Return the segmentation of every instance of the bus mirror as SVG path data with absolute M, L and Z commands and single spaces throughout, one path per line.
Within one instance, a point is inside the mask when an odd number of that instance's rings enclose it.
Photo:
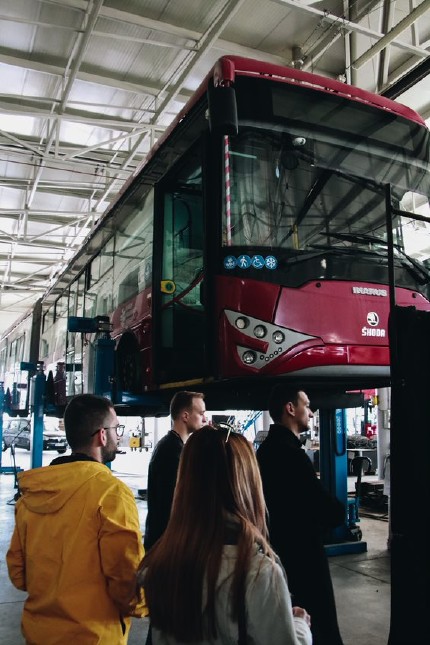
M 176 290 L 176 284 L 171 280 L 161 280 L 161 292 L 168 295 L 173 295 Z
M 85 333 L 108 332 L 112 331 L 112 324 L 108 316 L 97 316 L 93 318 L 83 317 L 69 316 L 67 320 L 67 331 L 74 333 Z
M 210 82 L 207 91 L 208 104 L 209 126 L 211 133 L 215 135 L 236 135 L 238 132 L 238 122 L 236 98 L 235 91 L 232 86 L 215 86 Z

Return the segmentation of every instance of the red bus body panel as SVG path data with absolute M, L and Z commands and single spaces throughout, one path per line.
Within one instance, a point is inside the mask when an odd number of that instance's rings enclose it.
M 236 377 L 250 375 L 280 375 L 309 369 L 317 376 L 332 376 L 341 367 L 350 369 L 345 371 L 345 378 L 351 373 L 358 374 L 361 368 L 368 370 L 388 367 L 390 363 L 388 328 L 388 319 L 390 306 L 388 286 L 350 281 L 311 281 L 299 288 L 288 288 L 273 284 L 222 276 L 217 279 L 217 316 L 219 323 L 220 352 L 219 365 L 221 378 Z M 234 316 L 226 311 L 257 319 L 259 324 L 268 324 L 287 333 L 291 331 L 303 336 L 296 342 L 281 344 L 283 350 L 272 356 L 267 338 L 260 339 L 253 336 L 251 328 L 255 321 L 251 321 L 250 328 L 245 331 L 239 329 L 233 324 Z M 396 303 L 401 306 L 414 306 L 418 309 L 430 311 L 430 303 L 419 293 L 403 288 L 396 288 Z M 241 358 L 244 348 L 254 350 L 263 362 L 260 366 L 246 365 Z

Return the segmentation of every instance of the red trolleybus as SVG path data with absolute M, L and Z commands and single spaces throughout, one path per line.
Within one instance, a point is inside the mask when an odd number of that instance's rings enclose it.
M 349 389 L 389 385 L 389 349 L 387 324 L 390 305 L 388 249 L 391 245 L 396 304 L 430 310 L 429 272 L 426 251 L 413 247 L 417 226 L 427 227 L 429 184 L 429 133 L 421 116 L 405 106 L 346 84 L 294 69 L 226 55 L 217 64 L 115 202 L 111 206 L 53 288 L 43 298 L 43 327 L 39 357 L 52 370 L 58 360 L 68 364 L 68 395 L 91 390 L 91 339 L 67 331 L 68 316 L 109 317 L 116 346 L 115 382 L 120 404 L 125 392 L 137 402 L 148 395 L 186 387 L 207 391 L 210 408 L 261 408 L 273 379 L 293 377 L 316 387 Z

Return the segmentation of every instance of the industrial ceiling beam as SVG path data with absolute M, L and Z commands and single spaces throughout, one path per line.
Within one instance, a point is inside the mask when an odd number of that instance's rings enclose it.
M 51 210 L 39 211 L 31 209 L 14 209 L 0 208 L 0 217 L 5 219 L 18 220 L 23 212 L 27 213 L 29 221 L 39 224 L 58 225 L 61 221 L 64 226 L 72 225 L 74 221 L 82 221 L 87 216 L 81 211 L 63 211 Z
M 94 174 L 95 167 L 98 174 L 104 173 L 106 175 L 121 172 L 120 166 L 121 158 L 126 157 L 127 150 L 121 150 L 115 151 L 117 157 L 116 162 L 112 162 L 112 150 L 92 147 L 91 156 L 85 146 L 73 145 L 62 143 L 57 157 L 51 152 L 46 158 L 46 167 L 51 169 L 66 170 L 82 173 Z M 15 141 L 13 146 L 8 145 L 9 137 L 0 135 L 0 162 L 6 161 L 12 164 L 14 159 L 24 167 L 28 165 L 34 166 L 34 155 L 36 146 L 40 147 L 39 153 L 43 153 L 43 148 L 35 137 L 20 138 L 19 142 Z M 136 155 L 136 161 L 132 168 L 123 169 L 124 177 L 127 178 L 141 160 L 145 157 L 146 153 L 139 151 Z M 82 158 L 82 151 L 86 150 L 86 158 Z M 65 158 L 70 155 L 70 159 Z
M 382 95 L 388 98 L 395 100 L 402 94 L 418 83 L 430 74 L 430 55 L 426 60 L 421 62 L 406 74 L 402 75 L 399 79 L 382 92 Z
M 378 76 L 377 87 L 379 92 L 387 83 L 389 74 L 390 52 L 390 46 L 385 47 L 387 48 L 382 49 L 379 55 L 377 78 Z M 395 3 L 392 3 L 391 0 L 383 0 L 383 4 L 381 9 L 382 13 L 382 29 L 386 34 L 391 30 L 394 24 L 395 14 Z
M 73 113 L 87 115 L 88 117 L 100 115 L 100 118 L 106 118 L 106 109 L 112 109 L 124 111 L 134 111 L 137 109 L 133 106 L 124 105 L 121 103 L 88 101 L 82 100 L 68 100 L 68 109 Z M 27 106 L 31 109 L 41 109 L 39 105 L 45 105 L 49 107 L 60 105 L 60 100 L 52 97 L 42 96 L 36 96 L 32 95 L 27 97 L 20 95 L 0 92 L 0 99 L 7 103 L 9 101 L 20 106 L 21 99 L 23 105 Z M 88 106 L 92 111 L 82 110 L 82 106 Z M 102 112 L 96 112 L 94 108 L 101 108 Z M 145 108 L 145 112 L 151 112 L 150 108 Z M 176 113 L 172 113 L 172 116 L 176 116 Z M 79 106 L 74 109 L 73 106 Z
M 366 27 L 357 23 L 351 21 L 342 16 L 338 16 L 327 11 L 320 10 L 312 6 L 300 3 L 299 0 L 272 0 L 273 2 L 312 14 L 321 19 L 327 22 L 336 23 L 342 26 L 345 31 L 352 32 L 366 36 L 379 39 L 383 38 L 384 34 Z M 425 48 L 419 47 L 397 40 L 392 40 L 391 44 L 396 47 L 422 58 L 428 57 L 429 53 Z
M 34 256 L 33 253 L 31 255 L 24 253 L 15 253 L 12 258 L 15 262 L 31 264 L 32 265 L 39 265 L 45 267 L 51 267 L 52 264 L 57 263 L 62 259 L 57 257 L 55 258 L 43 257 Z M 11 254 L 5 251 L 0 250 L 0 260 L 7 260 L 11 259 Z
M 67 182 L 61 183 L 50 182 L 49 184 L 38 186 L 38 191 L 42 194 L 74 198 L 80 200 L 97 199 L 99 194 L 103 189 L 104 187 L 95 188 L 94 186 L 90 187 L 83 187 L 78 185 L 73 188 L 67 187 Z M 22 191 L 27 192 L 28 188 L 28 180 L 25 180 L 13 182 L 0 179 L 0 188 L 5 187 L 11 188 L 17 191 Z M 31 207 L 27 204 L 24 208 L 31 210 Z M 117 192 L 117 191 L 111 193 L 113 199 Z
M 138 122 L 124 119 L 112 118 L 107 117 L 106 114 L 98 114 L 93 112 L 73 111 L 73 112 L 66 110 L 62 114 L 58 114 L 49 110 L 32 106 L 30 100 L 27 105 L 26 102 L 22 97 L 15 96 L 15 100 L 0 101 L 0 113 L 3 115 L 24 116 L 39 119 L 46 119 L 50 121 L 63 120 L 69 122 L 74 122 L 89 125 L 96 127 L 122 131 L 132 129 L 139 125 L 143 126 L 143 124 Z M 123 106 L 123 110 L 128 109 Z
M 67 249 L 66 245 L 56 242 L 52 242 L 45 238 L 42 240 L 37 239 L 33 240 L 31 236 L 24 238 L 23 237 L 0 235 L 0 244 L 10 244 L 12 243 L 16 245 L 15 247 L 28 247 L 31 251 L 33 253 L 34 248 L 48 249 L 48 251 L 54 251 L 57 253 L 63 253 Z M 24 252 L 24 248 L 20 248 L 20 252 Z
M 178 61 L 177 69 L 171 74 L 171 78 L 178 78 L 174 83 L 169 80 L 161 90 L 160 95 L 164 97 L 151 120 L 153 124 L 156 124 L 161 115 L 165 112 L 173 100 L 178 97 L 183 84 L 196 65 L 207 52 L 210 47 L 215 43 L 219 35 L 242 5 L 246 0 L 229 0 L 223 7 L 215 20 L 208 29 L 201 37 L 198 43 L 198 52 L 187 52 L 184 59 Z M 143 140 L 146 134 L 143 134 L 134 145 L 128 157 L 121 166 L 123 169 L 132 160 Z M 115 179 L 111 185 L 98 201 L 96 207 L 100 205 L 106 198 L 115 185 Z
M 430 9 L 430 0 L 423 0 L 423 2 L 397 24 L 385 35 L 376 43 L 365 52 L 352 63 L 354 68 L 358 69 L 368 62 L 390 44 L 399 44 L 395 39 Z M 424 57 L 428 57 L 430 53 L 424 49 Z
M 145 126 L 136 126 L 135 131 L 121 135 L 121 136 L 111 138 L 107 140 L 100 142 L 97 144 L 69 154 L 65 158 L 66 160 L 84 155 L 97 150 L 104 146 L 110 145 L 128 140 L 136 136 L 145 135 L 151 131 L 155 137 L 156 133 L 160 136 L 165 129 L 163 126 L 152 125 L 148 126 L 144 125 Z
M 116 78 L 112 73 L 109 75 L 101 70 L 92 72 L 84 66 L 76 75 L 77 80 L 84 81 L 92 84 L 105 86 L 139 95 L 148 95 L 154 97 L 160 92 L 161 84 L 149 85 L 144 79 L 135 82 L 123 81 L 120 77 Z M 36 55 L 32 58 L 28 58 L 19 52 L 9 50 L 5 48 L 0 48 L 0 63 L 18 67 L 56 76 L 62 78 L 64 74 L 64 66 L 60 66 L 47 63 L 44 61 L 38 61 Z M 186 102 L 192 93 L 185 90 L 179 96 L 179 100 Z

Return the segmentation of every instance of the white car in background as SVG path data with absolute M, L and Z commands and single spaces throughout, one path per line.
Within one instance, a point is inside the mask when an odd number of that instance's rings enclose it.
M 31 449 L 31 424 L 30 419 L 15 418 L 3 421 L 2 450 L 6 450 L 12 445 L 19 448 Z M 43 440 L 43 450 L 55 450 L 60 454 L 64 454 L 69 447 L 67 441 L 64 431 L 59 429 L 58 419 L 45 417 L 44 421 Z

